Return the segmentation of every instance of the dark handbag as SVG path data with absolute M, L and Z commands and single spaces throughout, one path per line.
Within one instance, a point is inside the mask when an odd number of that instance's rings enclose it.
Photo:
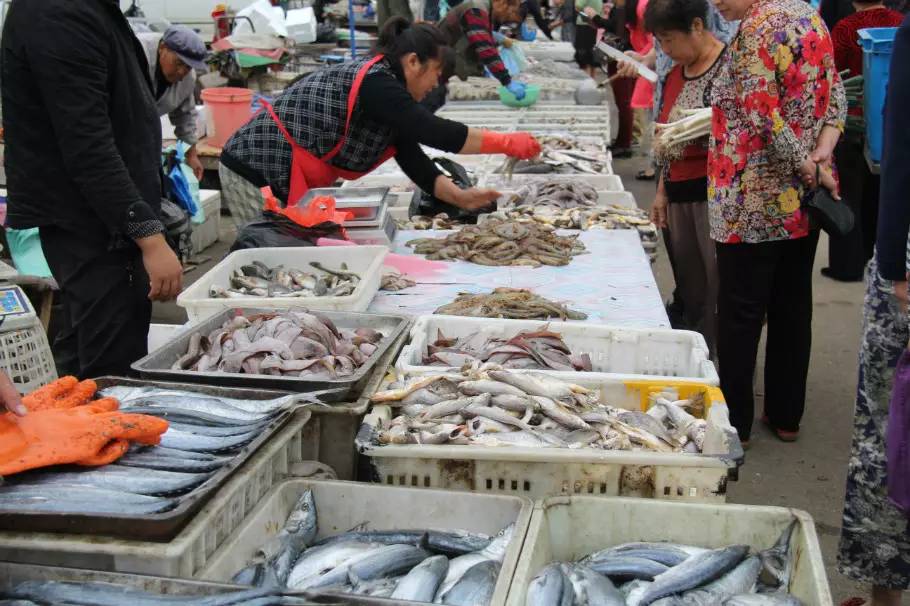
M 811 226 L 820 228 L 832 236 L 844 236 L 852 231 L 855 221 L 854 213 L 843 200 L 839 201 L 835 200 L 827 189 L 820 185 L 820 165 L 816 165 L 816 178 L 817 188 L 804 205 L 807 209 Z

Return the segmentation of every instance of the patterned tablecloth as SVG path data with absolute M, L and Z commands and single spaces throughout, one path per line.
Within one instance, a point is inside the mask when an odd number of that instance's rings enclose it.
M 452 301 L 459 292 L 483 293 L 499 287 L 527 288 L 548 299 L 565 303 L 571 308 L 588 314 L 588 322 L 628 327 L 655 328 L 669 328 L 669 322 L 650 265 L 635 231 L 590 230 L 581 234 L 581 238 L 588 250 L 587 254 L 576 256 L 567 267 L 488 267 L 461 261 L 448 262 L 443 270 L 416 277 L 417 286 L 397 292 L 380 291 L 369 307 L 370 312 L 415 315 L 431 314 L 439 307 Z M 441 237 L 447 232 L 402 230 L 396 234 L 392 252 L 409 255 L 414 253 L 404 244 L 411 239 L 427 237 Z

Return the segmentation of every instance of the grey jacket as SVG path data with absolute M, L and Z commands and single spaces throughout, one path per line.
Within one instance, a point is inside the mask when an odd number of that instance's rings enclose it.
M 195 71 L 191 71 L 180 81 L 168 87 L 161 98 L 156 101 L 159 116 L 168 114 L 171 122 L 174 126 L 176 135 L 179 139 L 190 145 L 197 143 L 196 125 L 197 121 L 197 113 L 195 103 L 195 86 L 196 76 Z M 162 33 L 140 33 L 136 35 L 140 41 L 145 51 L 149 66 L 151 82 L 155 84 L 158 59 L 157 48 L 162 37 Z

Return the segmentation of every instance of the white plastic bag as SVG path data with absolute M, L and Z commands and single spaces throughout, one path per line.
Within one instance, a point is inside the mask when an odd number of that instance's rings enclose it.
M 237 12 L 237 18 L 235 22 L 234 34 L 254 33 L 259 34 L 269 34 L 287 38 L 288 34 L 283 8 L 272 6 L 269 0 L 258 0 L 255 3 Z

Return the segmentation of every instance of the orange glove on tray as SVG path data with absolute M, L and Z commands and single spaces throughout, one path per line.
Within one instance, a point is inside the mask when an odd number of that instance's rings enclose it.
M 118 412 L 119 402 L 111 397 L 88 403 L 96 389 L 93 381 L 78 382 L 74 377 L 65 377 L 22 398 L 29 412 L 25 417 L 19 417 L 11 413 L 0 414 L 0 476 L 14 474 L 31 469 L 60 464 L 75 464 L 87 466 L 99 466 L 114 462 L 128 450 L 131 441 L 149 445 L 156 445 L 168 427 L 167 421 L 153 416 Z

